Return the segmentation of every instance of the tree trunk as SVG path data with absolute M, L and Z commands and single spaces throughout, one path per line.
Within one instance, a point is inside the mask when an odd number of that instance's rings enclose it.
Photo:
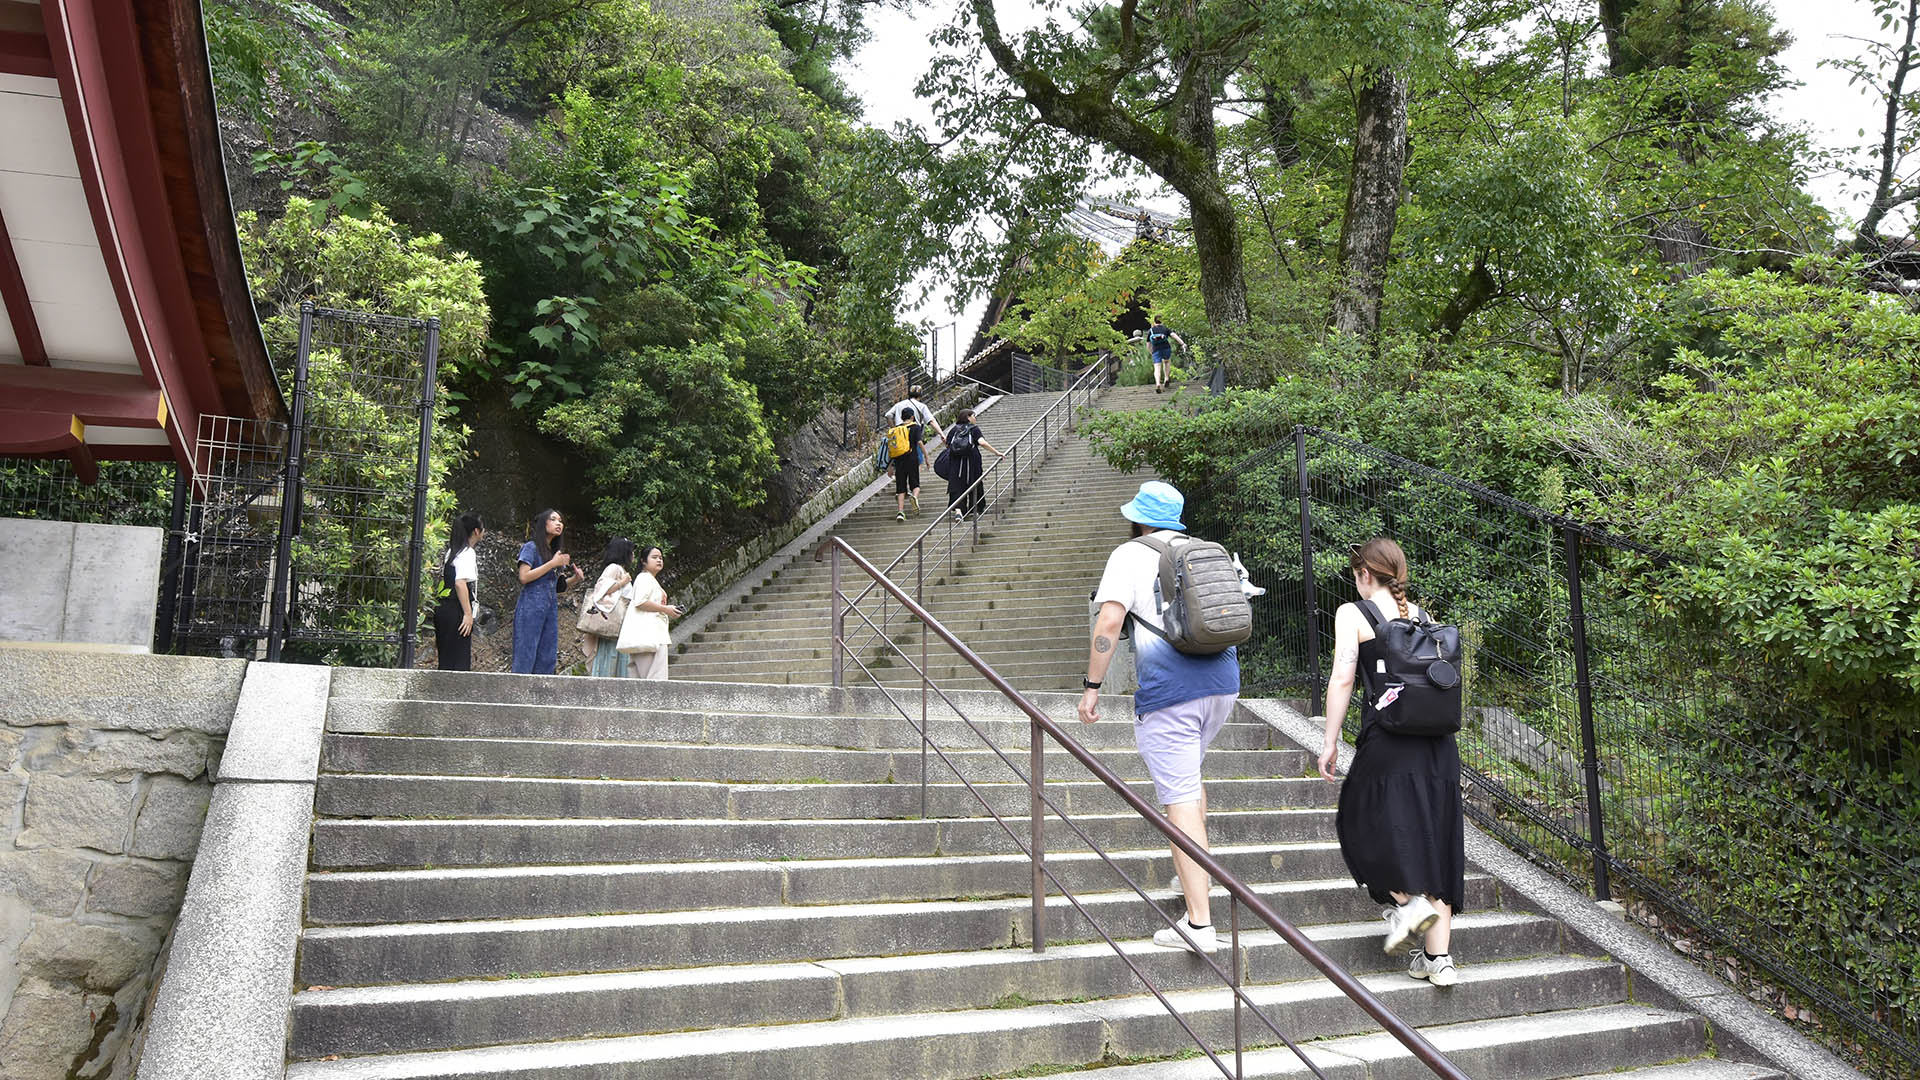
M 1637 0 L 1598 0 L 1598 11 L 1608 50 L 1609 73 L 1615 76 L 1627 74 L 1638 68 L 1624 50 L 1624 24 L 1628 15 L 1637 4 Z
M 1210 326 L 1218 328 L 1248 320 L 1248 307 L 1237 212 L 1219 177 L 1217 133 L 1213 114 L 1212 73 L 1203 71 L 1195 75 L 1198 88 L 1176 120 L 1176 136 L 1186 142 L 1203 156 L 1206 168 L 1186 185 L 1200 270 L 1202 298 Z
M 1339 277 L 1334 294 L 1330 322 L 1336 331 L 1370 337 L 1378 330 L 1387 262 L 1394 230 L 1407 149 L 1407 79 L 1391 68 L 1369 69 L 1359 95 L 1352 167 L 1340 245 Z
M 1477 260 L 1466 279 L 1447 304 L 1436 321 L 1434 329 L 1443 340 L 1450 342 L 1456 337 L 1467 319 L 1491 301 L 1497 292 L 1497 283 L 1483 261 Z

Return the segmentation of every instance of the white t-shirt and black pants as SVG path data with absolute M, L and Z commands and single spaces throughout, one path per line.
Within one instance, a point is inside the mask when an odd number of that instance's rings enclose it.
M 1159 553 L 1144 544 L 1128 541 L 1110 555 L 1094 598 L 1096 605 L 1120 602 L 1134 619 L 1131 632 L 1136 664 L 1135 743 L 1154 783 L 1159 803 L 1168 806 L 1197 801 L 1202 797 L 1202 760 L 1207 749 L 1235 707 L 1241 681 L 1235 648 L 1210 656 L 1193 656 L 1179 652 L 1153 629 L 1137 625 L 1143 620 L 1160 629 L 1166 626 L 1159 580 Z M 1161 529 L 1152 534 L 1166 538 L 1180 537 L 1176 532 Z
M 477 615 L 477 558 L 472 547 L 466 547 L 450 559 L 443 560 L 442 579 L 448 594 L 437 606 L 433 615 L 439 665 L 439 670 L 472 671 L 471 649 L 472 637 L 459 632 L 465 613 L 456 591 L 455 581 L 466 581 L 469 598 Z

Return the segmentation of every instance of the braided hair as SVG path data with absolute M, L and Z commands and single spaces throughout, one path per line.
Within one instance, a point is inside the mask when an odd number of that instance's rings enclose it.
M 1350 555 L 1350 569 L 1356 572 L 1364 569 L 1390 591 L 1398 606 L 1399 618 L 1410 618 L 1410 607 L 1407 599 L 1408 573 L 1406 557 L 1400 546 L 1392 539 L 1376 537 L 1353 549 Z

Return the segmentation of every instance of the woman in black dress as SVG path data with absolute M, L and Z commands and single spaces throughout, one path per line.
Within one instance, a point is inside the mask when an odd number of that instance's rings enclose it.
M 949 508 L 957 519 L 967 515 L 980 513 L 984 506 L 984 491 L 974 486 L 984 472 L 982 450 L 994 453 L 998 459 L 1005 456 L 986 441 L 979 427 L 974 421 L 974 409 L 962 408 L 957 413 L 954 423 L 941 434 L 948 447 L 952 469 L 948 482 Z
M 450 542 L 442 561 L 442 579 L 447 592 L 433 611 L 439 670 L 471 671 L 472 634 L 477 604 L 477 560 L 474 549 L 486 532 L 478 513 L 468 512 L 460 516 L 453 526 Z
M 1352 763 L 1340 792 L 1336 823 L 1342 854 L 1355 880 L 1378 902 L 1394 904 L 1384 914 L 1388 927 L 1384 950 L 1392 954 L 1420 939 L 1410 951 L 1409 974 L 1440 986 L 1454 985 L 1458 976 L 1449 952 L 1451 919 L 1463 906 L 1465 865 L 1459 753 L 1454 736 L 1397 735 L 1375 724 L 1376 703 L 1362 691 L 1362 725 Z M 1342 725 L 1359 672 L 1385 671 L 1384 654 L 1357 603 L 1347 603 L 1336 612 L 1334 662 L 1326 698 L 1325 737 L 1318 770 L 1333 782 Z M 1418 609 L 1407 601 L 1408 570 L 1403 550 L 1392 540 L 1376 537 L 1352 551 L 1349 563 L 1361 603 L 1373 603 L 1381 620 L 1412 617 Z

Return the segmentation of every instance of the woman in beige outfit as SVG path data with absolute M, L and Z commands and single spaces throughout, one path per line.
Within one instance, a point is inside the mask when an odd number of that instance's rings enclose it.
M 658 578 L 664 566 L 661 548 L 649 545 L 638 562 L 642 572 L 634 579 L 632 599 L 617 648 L 628 657 L 628 674 L 630 678 L 664 681 L 668 678 L 668 659 L 671 648 L 668 620 L 683 615 L 682 609 L 667 602 Z

